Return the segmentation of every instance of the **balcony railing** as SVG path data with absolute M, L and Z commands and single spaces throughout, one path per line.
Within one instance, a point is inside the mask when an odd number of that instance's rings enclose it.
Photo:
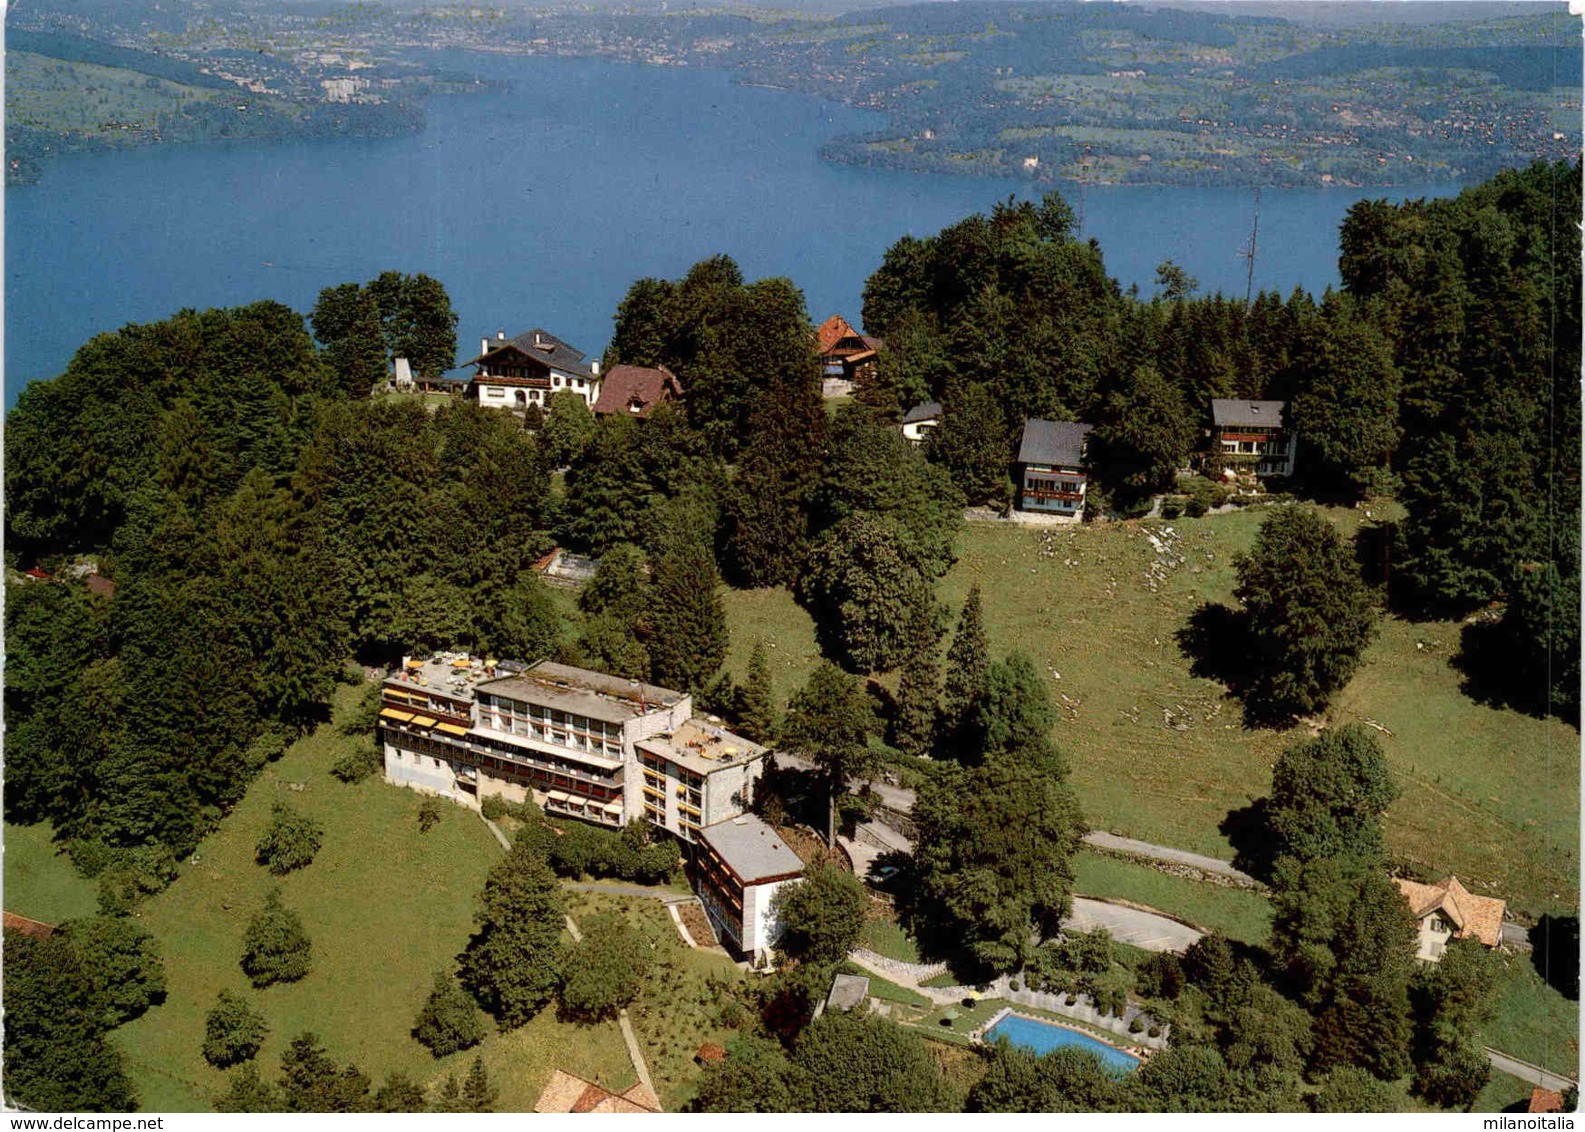
M 460 738 L 441 738 L 401 726 L 392 726 L 382 722 L 382 729 L 397 737 L 394 742 L 424 753 L 446 757 L 460 756 L 469 758 L 475 766 L 484 757 L 496 758 L 548 774 L 599 787 L 619 790 L 624 786 L 621 770 L 606 776 L 596 775 L 570 767 L 565 764 L 534 758 L 517 750 L 508 751 Z

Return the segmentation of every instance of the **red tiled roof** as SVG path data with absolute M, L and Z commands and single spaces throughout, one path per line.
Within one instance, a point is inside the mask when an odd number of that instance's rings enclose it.
M 1559 1093 L 1539 1087 L 1535 1087 L 1532 1093 L 1528 1109 L 1528 1113 L 1550 1113 L 1563 1111 L 1563 1096 Z
M 1395 883 L 1406 898 L 1416 919 L 1422 920 L 1433 912 L 1440 911 L 1453 923 L 1456 938 L 1475 938 L 1488 947 L 1497 947 L 1501 939 L 1501 929 L 1506 905 L 1502 900 L 1470 894 L 1454 875 L 1434 886 L 1397 878 Z
M 819 326 L 817 333 L 819 352 L 823 354 L 828 353 L 837 342 L 849 337 L 859 337 L 856 330 L 841 315 L 833 315 Z
M 706 1042 L 699 1047 L 695 1058 L 701 1062 L 720 1062 L 725 1060 L 727 1055 L 726 1050 L 721 1046 L 715 1043 Z
M 46 938 L 52 935 L 56 929 L 52 925 L 15 914 L 5 910 L 0 916 L 3 921 L 3 928 L 36 938 Z
M 29 569 L 25 572 L 26 576 L 38 580 L 47 580 L 52 576 L 40 568 L 36 566 Z
M 621 413 L 645 417 L 656 405 L 681 395 L 681 388 L 677 378 L 665 367 L 651 368 L 619 364 L 612 367 L 601 379 L 600 394 L 593 408 L 596 414 Z

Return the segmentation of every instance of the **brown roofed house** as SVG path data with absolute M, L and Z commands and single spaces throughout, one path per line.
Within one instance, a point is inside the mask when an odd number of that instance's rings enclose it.
M 53 925 L 18 915 L 8 911 L 3 911 L 3 926 L 4 930 L 17 932 L 21 934 L 35 938 L 46 938 L 54 934 L 56 929 Z
M 600 394 L 592 409 L 596 415 L 623 414 L 644 418 L 659 404 L 679 399 L 682 393 L 678 379 L 665 367 L 653 368 L 619 364 L 607 371 L 601 386 Z
M 851 389 L 851 383 L 871 376 L 875 367 L 877 354 L 884 346 L 883 340 L 859 334 L 841 315 L 832 315 L 817 329 L 817 348 L 822 362 L 823 376 L 827 382 L 844 382 L 848 385 L 840 391 L 844 393 Z M 837 394 L 828 390 L 828 396 Z
M 1503 900 L 1473 895 L 1453 875 L 1432 886 L 1395 877 L 1395 883 L 1408 902 L 1419 927 L 1418 958 L 1428 961 L 1439 961 L 1449 941 L 1456 938 L 1472 938 L 1493 949 L 1501 942 L 1501 929 L 1506 906 Z
M 1554 1091 L 1538 1087 L 1533 1089 L 1527 1111 L 1533 1114 L 1542 1114 L 1560 1112 L 1564 1111 L 1562 1094 Z

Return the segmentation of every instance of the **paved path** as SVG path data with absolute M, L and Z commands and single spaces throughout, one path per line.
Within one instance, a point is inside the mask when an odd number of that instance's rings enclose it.
M 1486 1046 L 1485 1051 L 1493 1067 L 1503 1072 L 1553 1091 L 1562 1092 L 1578 1084 L 1575 1080 L 1520 1060 L 1495 1049 Z
M 621 1008 L 618 1018 L 619 1027 L 637 1076 L 642 1084 L 658 1099 L 658 1094 L 651 1079 L 648 1068 L 634 1031 L 626 1008 Z
M 1206 873 L 1218 875 L 1245 886 L 1259 888 L 1264 886 L 1252 876 L 1237 869 L 1227 862 L 1209 856 L 1119 836 L 1097 830 L 1084 835 L 1084 842 L 1098 848 L 1164 862 L 1186 865 Z
M 1181 953 L 1202 937 L 1202 933 L 1178 921 L 1159 914 L 1083 897 L 1073 897 L 1073 912 L 1063 925 L 1085 932 L 1105 927 L 1115 939 L 1149 951 Z

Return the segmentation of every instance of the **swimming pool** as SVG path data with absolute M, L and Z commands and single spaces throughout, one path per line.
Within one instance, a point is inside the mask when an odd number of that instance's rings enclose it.
M 1031 1051 L 1042 1056 L 1059 1048 L 1075 1046 L 1095 1054 L 1107 1069 L 1120 1073 L 1131 1072 L 1140 1065 L 1140 1059 L 1114 1046 L 1067 1027 L 1008 1013 L 993 1024 L 984 1032 L 984 1040 L 993 1043 L 1004 1036 L 1014 1045 Z

